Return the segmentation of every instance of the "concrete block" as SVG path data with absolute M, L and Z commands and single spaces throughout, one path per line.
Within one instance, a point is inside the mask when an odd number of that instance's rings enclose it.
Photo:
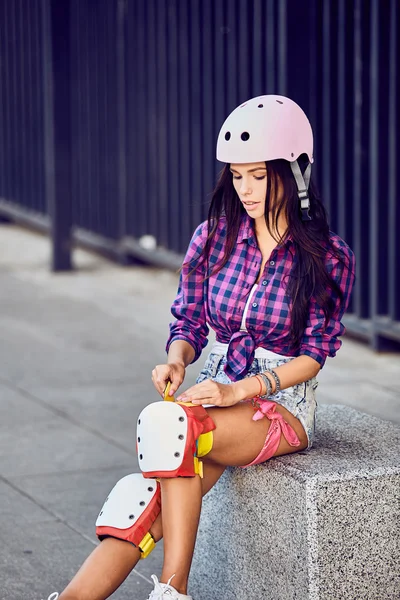
M 397 600 L 400 596 L 400 426 L 340 405 L 319 406 L 316 444 L 311 450 L 273 459 L 264 464 L 246 469 L 230 468 L 204 500 L 189 589 L 193 596 L 202 600 L 328 600 Z

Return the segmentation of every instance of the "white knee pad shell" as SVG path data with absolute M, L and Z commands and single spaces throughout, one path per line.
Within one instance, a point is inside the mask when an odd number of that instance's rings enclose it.
M 111 491 L 100 512 L 96 522 L 96 534 L 101 541 L 106 537 L 112 537 L 131 542 L 141 550 L 142 558 L 146 557 L 154 547 L 155 543 L 149 531 L 161 510 L 161 495 L 160 484 L 154 479 L 145 479 L 141 473 L 127 475 L 119 480 Z
M 161 401 L 150 404 L 139 415 L 137 427 L 137 442 L 139 466 L 143 473 L 144 477 L 164 477 L 193 476 L 197 473 L 201 473 L 197 456 L 197 441 L 200 436 L 215 429 L 215 425 L 204 408 L 186 403 L 166 402 Z

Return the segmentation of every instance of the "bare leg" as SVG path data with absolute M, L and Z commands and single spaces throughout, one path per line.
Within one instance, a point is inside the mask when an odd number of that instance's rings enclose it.
M 186 585 L 193 553 L 193 540 L 196 535 L 200 511 L 199 490 L 199 478 L 195 477 L 163 481 L 162 492 L 167 505 L 163 510 L 163 518 L 165 549 L 165 558 L 162 579 L 164 583 L 174 574 L 173 586 L 181 593 L 186 593 Z M 214 433 L 214 445 L 204 464 L 204 478 L 201 483 L 203 496 L 219 478 L 227 465 L 244 465 L 252 461 L 258 454 L 264 443 L 270 422 L 267 418 L 252 422 L 253 410 L 248 404 L 241 404 L 228 408 L 212 408 L 208 410 L 217 427 Z M 139 551 L 128 543 L 110 539 L 102 542 L 88 558 L 72 581 L 61 595 L 59 600 L 105 600 L 117 589 L 137 563 L 139 558 Z M 307 438 L 301 423 L 283 407 L 276 407 L 293 427 L 302 443 L 298 448 L 291 447 L 283 436 L 275 456 L 291 453 L 301 450 L 307 446 Z M 162 527 L 160 518 L 151 529 L 156 541 L 162 537 Z M 188 512 L 181 511 L 178 507 L 189 507 Z
M 186 594 L 189 573 L 193 555 L 201 508 L 201 480 L 197 474 L 194 478 L 163 479 L 161 483 L 163 514 L 164 554 L 164 560 L 161 578 L 161 582 L 167 582 L 172 575 L 175 575 L 171 583 L 180 593 Z
M 199 477 L 189 478 L 163 479 L 161 483 L 163 513 L 164 561 L 161 580 L 164 584 L 174 575 L 171 585 L 181 594 L 187 594 L 187 585 L 194 548 L 201 508 L 201 490 Z M 245 465 L 255 459 L 263 446 L 271 422 L 267 418 L 257 421 L 252 420 L 254 410 L 247 404 L 241 404 L 228 408 L 211 408 L 207 410 L 216 424 L 213 447 L 207 459 L 219 469 L 223 465 Z M 287 416 L 301 440 L 301 445 L 295 448 L 290 446 L 283 435 L 275 455 L 285 454 L 300 450 L 307 446 L 307 438 L 301 423 L 288 412 Z M 238 437 L 240 431 L 240 444 Z
M 86 560 L 71 582 L 60 596 L 60 600 L 105 600 L 121 585 L 140 559 L 140 553 L 138 549 L 129 543 L 111 538 L 107 538 L 98 545 Z M 204 461 L 204 478 L 201 482 L 203 496 L 211 489 L 223 472 L 225 467 L 209 462 Z M 157 542 L 162 538 L 162 520 L 160 515 L 152 527 L 150 531 Z

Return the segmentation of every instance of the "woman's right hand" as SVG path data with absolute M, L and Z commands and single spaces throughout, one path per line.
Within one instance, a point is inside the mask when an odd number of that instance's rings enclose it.
M 163 398 L 164 396 L 164 392 L 168 381 L 171 381 L 171 387 L 168 393 L 172 396 L 183 382 L 185 375 L 185 368 L 184 364 L 175 362 L 175 363 L 156 365 L 152 372 L 152 380 L 156 389 Z

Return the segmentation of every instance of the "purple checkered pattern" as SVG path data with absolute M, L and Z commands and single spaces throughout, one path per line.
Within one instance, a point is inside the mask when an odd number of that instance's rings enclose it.
M 207 237 L 207 222 L 202 223 L 196 230 L 189 245 L 181 274 L 177 296 L 172 306 L 171 311 L 176 320 L 170 324 L 170 334 L 167 344 L 167 352 L 172 341 L 184 340 L 191 344 L 195 351 L 194 361 L 198 359 L 207 342 L 208 326 L 214 328 L 218 342 L 229 343 L 226 372 L 232 381 L 240 379 L 246 374 L 253 360 L 255 347 L 262 347 L 285 356 L 308 355 L 317 361 L 322 367 L 327 356 L 334 356 L 342 344 L 338 337 L 344 333 L 345 329 L 340 320 L 348 305 L 354 282 L 355 265 L 353 252 L 339 236 L 331 232 L 332 244 L 341 251 L 346 265 L 329 255 L 326 262 L 328 270 L 344 293 L 344 300 L 341 304 L 337 298 L 335 314 L 326 326 L 323 310 L 311 299 L 309 318 L 300 347 L 296 352 L 289 339 L 290 321 L 290 300 L 286 293 L 285 284 L 292 267 L 295 248 L 290 238 L 273 250 L 265 267 L 248 309 L 246 324 L 247 332 L 240 330 L 242 317 L 248 294 L 255 283 L 261 267 L 262 257 L 258 248 L 250 217 L 244 215 L 233 252 L 223 269 L 205 280 L 207 267 L 205 263 L 199 265 L 199 257 Z M 209 270 L 222 259 L 226 234 L 226 222 L 224 218 L 219 222 L 209 260 Z

